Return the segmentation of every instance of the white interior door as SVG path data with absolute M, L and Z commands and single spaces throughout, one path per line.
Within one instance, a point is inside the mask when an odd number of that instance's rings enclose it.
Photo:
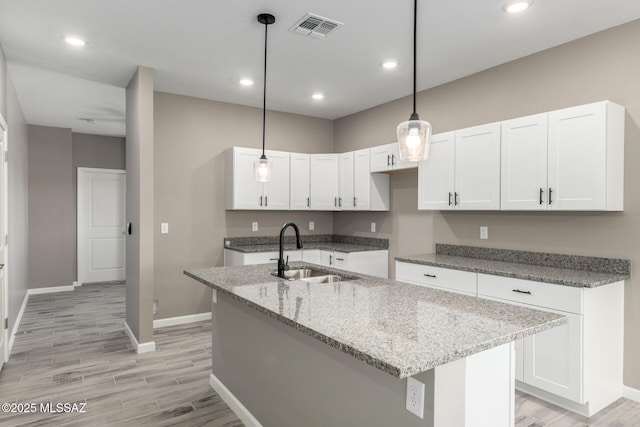
M 9 357 L 8 305 L 8 294 L 7 267 L 8 254 L 7 241 L 4 236 L 7 234 L 8 202 L 8 186 L 6 160 L 5 150 L 7 149 L 7 139 L 8 125 L 0 113 L 0 209 L 0 261 L 3 265 L 3 269 L 0 272 L 0 371 Z
M 124 280 L 126 276 L 125 263 L 125 187 L 126 172 L 121 170 L 78 168 L 78 284 L 97 282 Z

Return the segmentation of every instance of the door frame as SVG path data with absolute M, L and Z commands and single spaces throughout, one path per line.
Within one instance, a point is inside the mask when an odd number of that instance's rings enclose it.
M 84 282 L 82 275 L 82 267 L 84 259 L 81 243 L 84 237 L 83 230 L 84 223 L 83 222 L 82 196 L 84 188 L 83 185 L 83 179 L 81 179 L 81 175 L 88 173 L 102 173 L 122 175 L 126 175 L 126 170 L 118 169 L 88 168 L 89 167 L 78 167 L 76 179 L 77 183 L 77 233 L 76 246 L 77 254 L 76 258 L 77 276 L 77 286 L 81 286 Z
M 3 147 L 1 144 L 0 156 L 0 160 L 3 164 L 2 170 L 2 187 L 0 191 L 2 191 L 2 206 L 0 214 L 2 221 L 0 228 L 0 246 L 3 250 L 3 256 L 1 261 L 4 265 L 2 273 L 3 277 L 0 281 L 0 292 L 2 293 L 3 309 L 0 329 L 2 336 L 2 348 L 0 348 L 0 352 L 2 352 L 2 363 L 0 363 L 0 370 L 3 364 L 9 360 L 10 353 L 8 320 L 9 316 L 8 269 L 8 239 L 5 238 L 8 234 L 8 158 L 7 154 L 8 150 L 8 124 L 0 112 L 0 130 L 3 134 Z M 4 327 L 5 319 L 7 319 L 7 328 Z

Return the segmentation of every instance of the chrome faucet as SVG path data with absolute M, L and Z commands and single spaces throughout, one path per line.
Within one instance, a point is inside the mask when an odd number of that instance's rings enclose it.
M 303 248 L 298 227 L 295 223 L 290 222 L 283 225 L 280 232 L 279 247 L 278 269 L 277 276 L 281 278 L 286 278 L 284 272 L 289 270 L 288 261 L 288 256 L 285 262 L 283 250 L 284 241 L 284 234 L 286 230 L 289 226 L 293 227 L 296 235 L 296 245 L 299 250 Z

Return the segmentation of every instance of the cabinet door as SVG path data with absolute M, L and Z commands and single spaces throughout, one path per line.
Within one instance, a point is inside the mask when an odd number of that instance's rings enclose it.
M 310 186 L 311 210 L 325 210 L 329 211 L 338 210 L 339 176 L 339 163 L 337 154 L 312 154 L 310 161 Z
M 320 250 L 320 260 L 319 264 L 322 265 L 328 266 L 332 266 L 334 262 L 334 255 L 333 251 Z
M 290 153 L 290 210 L 310 210 L 310 154 L 294 153 Z
M 339 210 L 354 210 L 354 152 L 349 152 L 347 153 L 343 153 L 339 155 L 339 195 L 338 206 Z
M 227 209 L 261 209 L 264 203 L 263 194 L 263 183 L 256 181 L 254 169 L 254 162 L 261 156 L 261 150 L 249 148 L 233 147 L 228 154 L 227 165 L 232 168 L 231 172 L 233 176 L 227 187 L 227 191 L 231 193 L 231 198 L 227 197 Z
M 272 151 L 266 151 L 266 156 L 272 161 L 272 168 L 271 181 L 264 183 L 264 203 L 263 208 L 270 210 L 289 210 L 289 175 L 290 160 L 288 152 Z
M 370 154 L 369 149 L 362 149 L 364 150 L 359 150 L 354 153 L 354 200 L 353 202 L 355 205 L 354 209 L 359 210 L 371 210 L 371 187 L 370 158 Z
M 523 361 L 524 365 L 524 382 L 557 395 L 579 403 L 583 403 L 582 382 L 583 359 L 582 354 L 582 316 L 563 312 L 557 312 L 568 317 L 568 323 L 537 334 L 525 337 Z
M 606 166 L 607 153 L 606 148 L 606 103 L 597 103 L 555 111 L 549 113 L 549 142 L 548 173 L 550 198 L 549 203 L 550 209 L 559 210 L 605 210 Z
M 336 251 L 333 254 L 332 264 L 331 265 L 337 268 L 339 268 L 347 270 L 349 269 L 349 255 L 350 254 Z
M 418 169 L 418 210 L 446 210 L 454 208 L 454 165 L 455 147 L 454 132 L 449 132 L 432 136 L 428 160 L 419 162 Z
M 455 191 L 457 195 L 459 209 L 470 210 L 499 210 L 500 206 L 500 123 L 494 123 L 465 129 L 455 132 Z
M 393 149 L 392 144 L 388 144 L 370 148 L 370 172 L 382 172 L 387 171 L 392 169 L 392 161 Z
M 515 119 L 503 122 L 501 126 L 501 210 L 547 210 L 547 113 Z
M 317 249 L 312 249 L 308 250 L 303 248 L 302 253 L 302 261 L 318 264 L 322 263 L 321 262 L 321 251 Z

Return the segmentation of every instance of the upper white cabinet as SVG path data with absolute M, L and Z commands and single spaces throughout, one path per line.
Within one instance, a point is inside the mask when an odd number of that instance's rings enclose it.
M 501 200 L 503 210 L 623 210 L 624 141 L 624 107 L 605 101 L 507 121 L 502 123 Z
M 501 160 L 501 209 L 506 210 L 546 210 L 548 205 L 547 200 L 547 113 L 509 120 L 502 123 Z
M 354 152 L 348 152 L 339 154 L 339 185 L 338 208 L 340 210 L 354 210 L 355 206 L 355 200 L 354 189 L 356 181 L 355 176 Z
M 441 210 L 457 209 L 468 210 L 498 210 L 500 206 L 500 123 L 495 123 L 432 136 L 429 159 L 419 164 L 419 209 L 424 210 L 436 209 Z
M 310 155 L 302 153 L 290 153 L 290 210 L 310 210 Z
M 353 204 L 355 210 L 389 211 L 389 176 L 385 174 L 370 173 L 370 149 L 362 149 L 354 152 Z
M 258 149 L 239 147 L 233 147 L 226 152 L 226 166 L 227 170 L 226 187 L 226 209 L 235 210 L 254 210 L 258 209 L 275 210 L 289 210 L 289 153 L 269 150 L 264 153 L 272 162 L 272 172 L 271 181 L 266 183 L 257 182 L 255 178 L 254 163 L 260 156 L 262 152 Z
M 339 200 L 339 154 L 310 154 L 310 206 L 312 210 L 325 210 L 330 211 L 335 210 L 339 210 L 338 204 Z
M 406 161 L 401 161 L 399 155 L 399 150 L 397 142 L 392 143 L 370 148 L 370 172 L 385 172 L 397 170 L 412 169 L 417 167 L 416 162 Z

